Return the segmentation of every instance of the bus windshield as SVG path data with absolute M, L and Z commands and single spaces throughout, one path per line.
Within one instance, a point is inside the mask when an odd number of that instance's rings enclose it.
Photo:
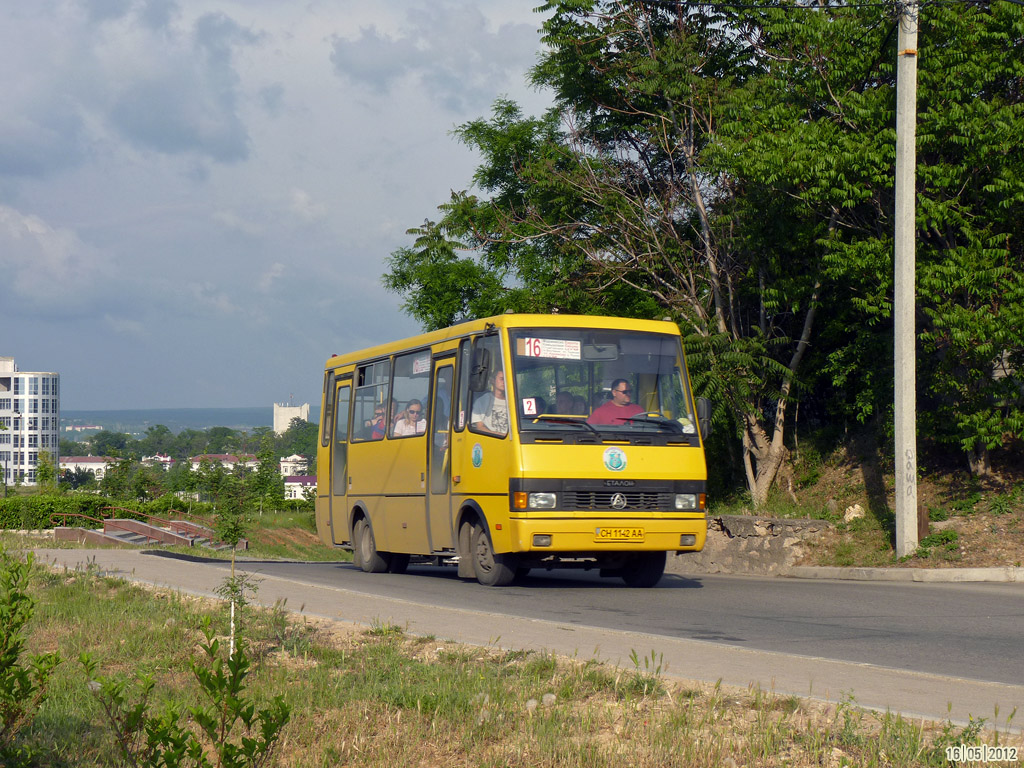
M 514 393 L 521 431 L 542 431 L 575 429 L 598 433 L 659 431 L 696 435 L 696 428 L 679 337 L 671 335 L 598 329 L 534 328 L 511 330 L 510 336 L 514 376 Z

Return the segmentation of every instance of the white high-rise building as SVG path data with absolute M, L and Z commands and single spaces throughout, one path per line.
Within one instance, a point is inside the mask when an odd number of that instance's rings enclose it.
M 55 470 L 59 465 L 59 427 L 60 421 L 59 374 L 55 372 L 19 372 L 13 357 L 0 357 L 0 477 L 6 485 L 13 484 L 19 477 L 24 484 L 35 484 L 40 452 L 50 452 Z
M 293 419 L 298 418 L 308 422 L 310 405 L 307 403 L 297 406 L 289 403 L 274 403 L 273 418 L 273 428 L 275 433 L 279 435 L 284 434 L 290 426 Z

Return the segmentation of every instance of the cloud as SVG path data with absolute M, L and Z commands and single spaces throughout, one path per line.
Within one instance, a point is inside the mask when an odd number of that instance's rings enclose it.
M 325 355 L 408 335 L 417 327 L 379 283 L 388 254 L 411 240 L 404 233 L 471 178 L 475 159 L 448 134 L 453 124 L 486 112 L 493 99 L 506 93 L 528 105 L 524 74 L 535 58 L 538 16 L 518 0 L 352 0 L 290 4 L 261 0 L 34 0 L 12 4 L 0 29 L 0 265 L 0 320 L 9 354 L 63 371 L 68 408 L 256 404 L 309 388 L 317 396 Z M 190 361 L 154 383 L 149 374 L 169 357 Z M 210 368 L 209 388 L 188 378 L 198 365 Z M 241 365 L 269 371 L 236 383 Z
M 537 35 L 535 24 L 506 23 L 493 27 L 477 5 L 431 4 L 423 8 L 410 10 L 399 33 L 385 34 L 374 26 L 362 28 L 355 39 L 333 37 L 331 59 L 337 74 L 374 91 L 388 91 L 402 78 L 412 78 L 423 86 L 431 97 L 449 111 L 459 113 L 488 106 L 504 89 L 510 76 L 521 78 L 533 61 Z
M 131 336 L 143 339 L 150 337 L 150 330 L 148 326 L 139 320 L 119 317 L 106 313 L 103 316 L 104 323 L 114 331 L 119 334 Z
M 277 279 L 284 275 L 286 270 L 285 265 L 279 262 L 275 262 L 271 266 L 260 278 L 258 282 L 258 287 L 261 292 L 268 293 Z
M 53 227 L 41 218 L 0 204 L 0 274 L 4 275 L 0 288 L 3 293 L 4 303 L 19 304 L 34 308 L 48 307 L 55 311 L 72 312 L 94 303 L 96 290 L 110 274 L 108 260 L 102 253 L 82 242 L 76 233 L 70 229 Z
M 166 154 L 195 153 L 223 163 L 232 163 L 247 159 L 249 151 L 249 134 L 238 112 L 240 80 L 232 65 L 232 53 L 235 46 L 254 44 L 260 38 L 219 12 L 201 16 L 196 22 L 191 36 L 168 46 L 155 47 L 145 72 L 123 86 L 115 96 L 110 115 L 111 124 L 127 139 L 137 146 Z
M 299 189 L 293 189 L 290 196 L 290 209 L 292 213 L 300 219 L 306 222 L 311 222 L 324 217 L 327 209 L 324 204 L 314 202 L 311 196 L 303 190 Z
M 12 108 L 6 108 L 0 112 L 0 176 L 44 176 L 56 170 L 80 164 L 85 154 L 85 142 L 82 119 L 73 107 L 65 102 L 47 104 L 34 99 L 27 103 L 23 101 Z
M 212 214 L 212 219 L 219 224 L 228 229 L 252 236 L 258 236 L 264 233 L 265 229 L 261 223 L 250 220 L 230 211 L 218 211 Z
M 202 313 L 206 314 L 210 313 L 229 316 L 240 314 L 240 308 L 223 292 L 210 282 L 190 283 L 187 287 L 189 293 L 194 301 L 196 308 Z

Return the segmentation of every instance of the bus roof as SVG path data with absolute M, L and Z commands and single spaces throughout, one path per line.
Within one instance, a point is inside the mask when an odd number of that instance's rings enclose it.
M 456 325 L 383 344 L 333 356 L 327 360 L 324 368 L 328 370 L 359 361 L 381 358 L 404 350 L 420 348 L 484 331 L 488 325 L 500 328 L 546 327 L 565 328 L 602 328 L 679 335 L 678 325 L 670 321 L 591 315 L 535 314 L 506 313 L 502 315 L 467 321 Z

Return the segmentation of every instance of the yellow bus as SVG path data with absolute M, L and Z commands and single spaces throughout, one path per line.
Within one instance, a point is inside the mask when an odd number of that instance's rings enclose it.
M 653 587 L 663 575 L 668 552 L 700 551 L 706 539 L 706 465 L 703 443 L 711 423 L 708 401 L 693 402 L 678 326 L 669 322 L 606 317 L 509 313 L 330 358 L 325 365 L 317 471 L 316 523 L 319 536 L 326 545 L 352 550 L 354 563 L 365 572 L 404 572 L 411 561 L 457 565 L 458 575 L 491 586 L 505 585 L 533 569 L 592 568 L 637 587 Z

